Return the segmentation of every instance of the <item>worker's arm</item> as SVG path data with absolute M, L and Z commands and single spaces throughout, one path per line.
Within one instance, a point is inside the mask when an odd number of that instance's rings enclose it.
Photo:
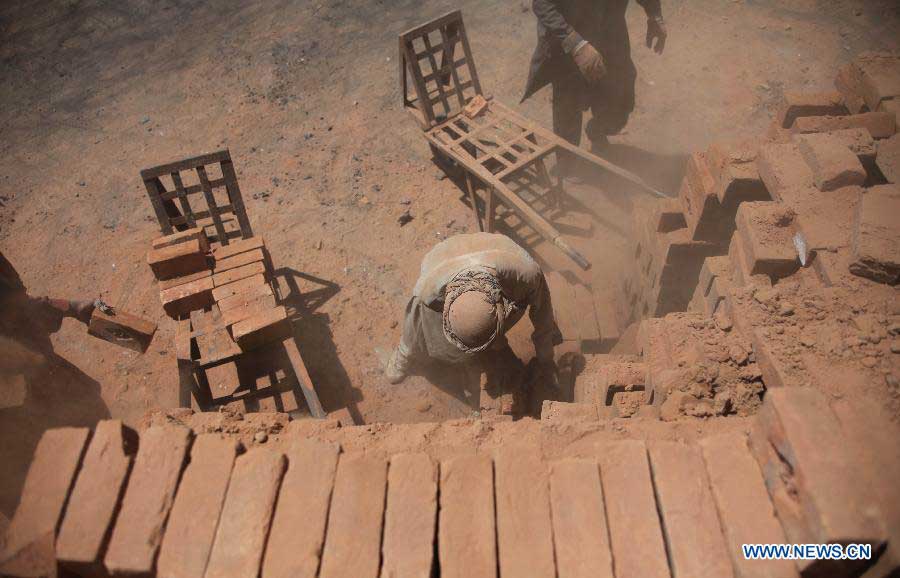
M 662 17 L 661 4 L 661 0 L 637 0 L 639 5 L 641 5 L 645 12 L 648 18 Z
M 533 0 L 532 7 L 534 13 L 540 23 L 562 47 L 567 54 L 572 54 L 576 48 L 584 43 L 583 39 L 565 19 L 559 7 L 559 0 Z
M 667 30 L 662 15 L 660 0 L 638 0 L 638 2 L 644 9 L 648 19 L 647 23 L 646 46 L 653 49 L 656 53 L 662 53 L 667 36 Z
M 529 310 L 529 316 L 534 328 L 532 338 L 537 358 L 540 363 L 553 363 L 554 358 L 553 351 L 554 345 L 561 343 L 562 337 L 555 320 L 549 289 L 543 274 L 540 274 L 536 286 L 532 291 Z

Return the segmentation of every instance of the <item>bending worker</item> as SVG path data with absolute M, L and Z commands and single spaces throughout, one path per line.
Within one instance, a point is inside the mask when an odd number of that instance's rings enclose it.
M 537 18 L 538 42 L 532 58 L 523 101 L 547 84 L 552 84 L 553 128 L 557 135 L 576 145 L 580 144 L 583 110 L 591 109 L 592 117 L 584 130 L 592 144 L 592 152 L 598 152 L 607 142 L 607 136 L 619 133 L 625 126 L 635 104 L 635 89 L 636 69 L 631 58 L 629 38 L 625 15 L 628 0 L 533 0 L 533 10 Z M 660 0 L 637 0 L 647 14 L 646 44 L 658 53 L 663 51 L 667 34 L 662 17 Z M 566 155 L 560 168 L 564 176 L 571 175 L 573 157 Z
M 406 309 L 401 341 L 388 362 L 385 373 L 390 383 L 399 383 L 408 375 L 412 363 L 434 359 L 450 363 L 461 363 L 514 356 L 504 335 L 519 321 L 527 308 L 534 328 L 532 338 L 538 363 L 538 377 L 555 385 L 556 380 L 553 352 L 554 345 L 561 342 L 561 335 L 554 319 L 549 289 L 539 266 L 524 249 L 504 235 L 485 233 L 455 235 L 435 246 L 423 259 L 420 275 Z

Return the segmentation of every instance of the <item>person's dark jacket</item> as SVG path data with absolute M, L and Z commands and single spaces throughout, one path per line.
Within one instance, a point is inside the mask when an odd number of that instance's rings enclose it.
M 621 74 L 634 74 L 634 66 L 631 60 L 629 39 L 625 16 L 628 0 L 533 0 L 532 8 L 537 18 L 538 41 L 532 59 L 523 101 L 553 80 L 579 73 L 570 54 L 583 38 L 592 45 L 603 55 L 611 79 Z M 649 17 L 661 15 L 660 0 L 637 0 Z

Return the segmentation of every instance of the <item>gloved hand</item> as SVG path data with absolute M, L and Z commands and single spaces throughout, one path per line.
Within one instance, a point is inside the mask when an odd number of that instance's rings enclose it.
M 667 36 L 667 32 L 662 16 L 648 17 L 646 40 L 646 46 L 653 49 L 658 55 L 663 52 Z
M 584 42 L 572 52 L 573 59 L 580 72 L 589 85 L 594 85 L 606 75 L 607 71 L 603 57 L 590 43 Z

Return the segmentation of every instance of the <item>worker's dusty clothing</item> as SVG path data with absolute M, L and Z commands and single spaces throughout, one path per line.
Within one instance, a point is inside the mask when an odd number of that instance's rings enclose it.
M 475 268 L 487 269 L 496 274 L 503 295 L 513 306 L 504 321 L 501 333 L 481 356 L 509 347 L 504 334 L 520 320 L 527 308 L 534 328 L 532 336 L 537 358 L 542 361 L 553 362 L 553 346 L 561 341 L 561 335 L 554 320 L 549 291 L 540 268 L 527 252 L 506 236 L 487 233 L 474 233 L 454 236 L 437 245 L 423 259 L 420 275 L 411 298 L 407 305 L 399 353 L 408 358 L 432 358 L 451 363 L 460 363 L 474 358 L 448 340 L 443 330 L 443 309 L 446 286 L 459 272 Z
M 585 130 L 592 142 L 601 142 L 604 137 L 622 131 L 634 106 L 636 70 L 631 58 L 629 37 L 625 16 L 628 0 L 533 0 L 533 10 L 537 18 L 538 41 L 532 59 L 523 101 L 547 84 L 553 84 L 553 120 L 555 133 L 576 145 L 580 142 L 582 111 L 591 109 L 592 119 Z M 595 86 L 589 86 L 575 65 L 571 54 L 583 39 L 600 51 L 608 72 Z M 661 16 L 660 0 L 637 0 L 649 17 Z

